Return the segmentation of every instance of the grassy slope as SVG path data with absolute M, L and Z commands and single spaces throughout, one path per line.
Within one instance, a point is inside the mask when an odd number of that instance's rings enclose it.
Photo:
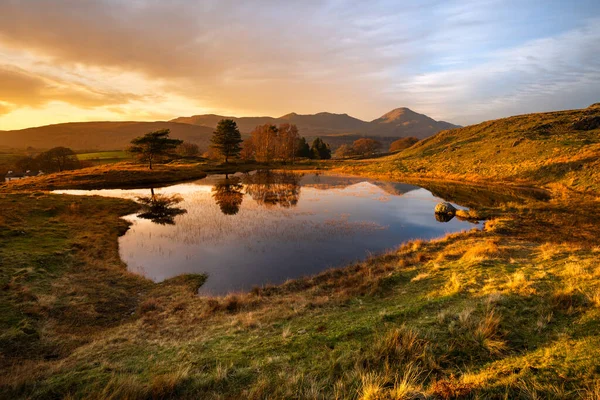
M 585 131 L 574 130 L 570 125 L 578 118 L 600 114 L 600 106 L 586 109 L 524 115 L 491 121 L 458 129 L 445 131 L 418 143 L 414 146 L 397 154 L 381 159 L 376 163 L 358 163 L 349 169 L 356 171 L 383 175 L 392 179 L 409 176 L 422 178 L 445 179 L 460 181 L 497 182 L 537 186 L 562 186 L 581 192 L 600 192 L 600 175 L 596 172 L 600 167 L 600 129 Z
M 600 226 L 597 222 L 597 197 L 575 192 L 591 192 L 598 176 L 580 167 L 565 175 L 546 176 L 544 183 L 555 191 L 551 201 L 505 202 L 503 192 L 477 190 L 479 207 L 468 216 L 489 218 L 484 230 L 453 235 L 439 241 L 409 243 L 388 254 L 307 279 L 222 298 L 195 297 L 191 293 L 199 278 L 186 277 L 158 286 L 124 273 L 115 244 L 114 230 L 97 227 L 119 225 L 117 215 L 130 212 L 128 203 L 115 200 L 58 196 L 1 195 L 0 222 L 12 239 L 1 242 L 4 315 L 15 316 L 2 322 L 19 348 L 17 355 L 4 350 L 14 348 L 2 344 L 0 393 L 8 397 L 46 398 L 59 396 L 122 398 L 407 398 L 407 392 L 438 398 L 598 398 L 600 391 L 598 359 L 600 355 Z M 133 314 L 101 308 L 83 315 L 112 316 L 111 323 L 94 325 L 89 318 L 80 320 L 86 335 L 83 339 L 59 315 L 103 300 L 97 291 L 123 294 L 123 301 L 113 301 L 115 306 L 128 305 Z M 91 287 L 87 295 L 62 290 L 60 272 L 47 273 L 46 262 L 71 273 L 81 268 L 86 279 L 72 289 Z M 472 189 L 461 191 L 456 186 L 425 182 L 438 195 L 465 204 L 473 203 Z M 367 173 L 400 175 L 385 163 L 385 171 L 378 163 L 362 170 Z M 526 184 L 533 181 L 499 172 L 491 178 Z M 389 159 L 400 162 L 425 162 L 414 152 Z M 559 152 L 577 157 L 588 148 L 561 146 Z M 50 226 L 29 242 L 16 233 L 34 231 Z M 70 202 L 87 203 L 81 213 L 71 212 Z M 49 313 L 48 304 L 62 304 L 61 313 Z M 28 309 L 39 310 L 30 324 L 18 318 L 29 318 Z M 80 262 L 74 267 L 61 258 L 63 253 Z M 32 243 L 51 243 L 31 251 Z M 457 169 L 463 162 L 447 158 Z M 61 300 L 48 299 L 48 289 Z M 575 189 L 559 192 L 559 185 Z M 484 180 L 472 174 L 471 180 Z
M 107 164 L 65 172 L 49 174 L 38 177 L 26 179 L 0 184 L 0 190 L 45 190 L 68 189 L 89 189 L 135 187 L 204 178 L 206 174 L 204 166 L 197 163 L 187 164 L 164 164 L 155 165 L 151 171 L 146 165 L 134 163 L 122 162 L 113 164 Z

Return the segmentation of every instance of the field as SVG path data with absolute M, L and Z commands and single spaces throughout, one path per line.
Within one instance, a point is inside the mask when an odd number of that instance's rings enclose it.
M 101 164 L 113 163 L 130 160 L 132 159 L 131 155 L 125 151 L 104 151 L 100 152 L 96 152 L 76 154 L 80 161 L 85 161 L 90 162 L 96 165 Z
M 440 196 L 471 207 L 459 217 L 485 221 L 485 227 L 428 242 L 414 241 L 362 262 L 314 276 L 223 297 L 195 296 L 205 277 L 191 274 L 156 284 L 127 272 L 118 255 L 117 238 L 128 226 L 119 216 L 135 211 L 136 205 L 126 200 L 52 195 L 40 190 L 50 185 L 67 186 L 89 181 L 97 185 L 103 175 L 129 174 L 127 164 L 100 167 L 88 181 L 65 173 L 33 185 L 5 187 L 0 195 L 1 330 L 0 339 L 0 398 L 190 398 L 426 399 L 599 399 L 600 393 L 600 225 L 597 221 L 598 191 L 598 130 L 579 131 L 568 128 L 588 110 L 574 111 L 516 117 L 443 133 L 392 156 L 363 161 L 327 162 L 318 165 L 395 180 L 416 181 Z M 545 188 L 551 197 L 529 196 L 520 202 L 503 200 L 507 192 L 516 192 L 523 184 Z M 201 165 L 166 165 L 164 169 L 187 168 L 197 172 Z M 543 139 L 532 139 L 544 124 L 551 133 Z M 486 181 L 503 182 L 503 186 L 484 185 Z M 467 187 L 454 180 L 479 183 Z

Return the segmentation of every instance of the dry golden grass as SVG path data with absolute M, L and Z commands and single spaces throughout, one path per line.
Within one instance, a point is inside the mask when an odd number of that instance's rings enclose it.
M 36 178 L 19 180 L 8 183 L 0 183 L 0 191 L 29 190 L 87 189 L 102 189 L 136 187 L 147 187 L 153 184 L 161 184 L 202 178 L 206 176 L 203 165 L 197 164 L 178 164 L 156 165 L 151 171 L 145 165 L 127 162 L 112 164 L 106 164 L 87 168 L 44 175 Z

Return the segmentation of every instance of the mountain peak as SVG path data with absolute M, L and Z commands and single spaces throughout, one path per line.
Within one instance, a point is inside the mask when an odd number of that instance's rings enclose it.
M 392 110 L 389 112 L 383 115 L 379 118 L 379 120 L 383 120 L 391 122 L 401 118 L 401 117 L 409 115 L 421 115 L 417 113 L 416 113 L 408 108 L 406 107 L 401 107 Z

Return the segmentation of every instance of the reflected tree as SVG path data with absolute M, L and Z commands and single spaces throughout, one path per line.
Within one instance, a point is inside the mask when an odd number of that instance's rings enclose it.
M 176 216 L 184 214 L 187 212 L 184 208 L 173 207 L 183 201 L 183 199 L 179 194 L 169 195 L 155 194 L 154 189 L 151 187 L 151 196 L 141 196 L 137 197 L 137 201 L 143 206 L 143 212 L 137 215 L 139 218 L 148 219 L 157 224 L 164 225 L 174 225 Z
M 216 183 L 212 190 L 215 201 L 224 215 L 234 215 L 238 213 L 243 200 L 243 186 L 239 177 L 234 177 L 230 178 L 226 174 L 226 178 Z
M 297 205 L 300 194 L 300 187 L 299 182 L 303 175 L 290 172 L 275 172 L 268 170 L 260 170 L 253 174 L 246 175 L 244 179 L 246 186 L 246 191 L 259 205 L 272 206 L 279 206 L 285 208 L 289 208 Z

